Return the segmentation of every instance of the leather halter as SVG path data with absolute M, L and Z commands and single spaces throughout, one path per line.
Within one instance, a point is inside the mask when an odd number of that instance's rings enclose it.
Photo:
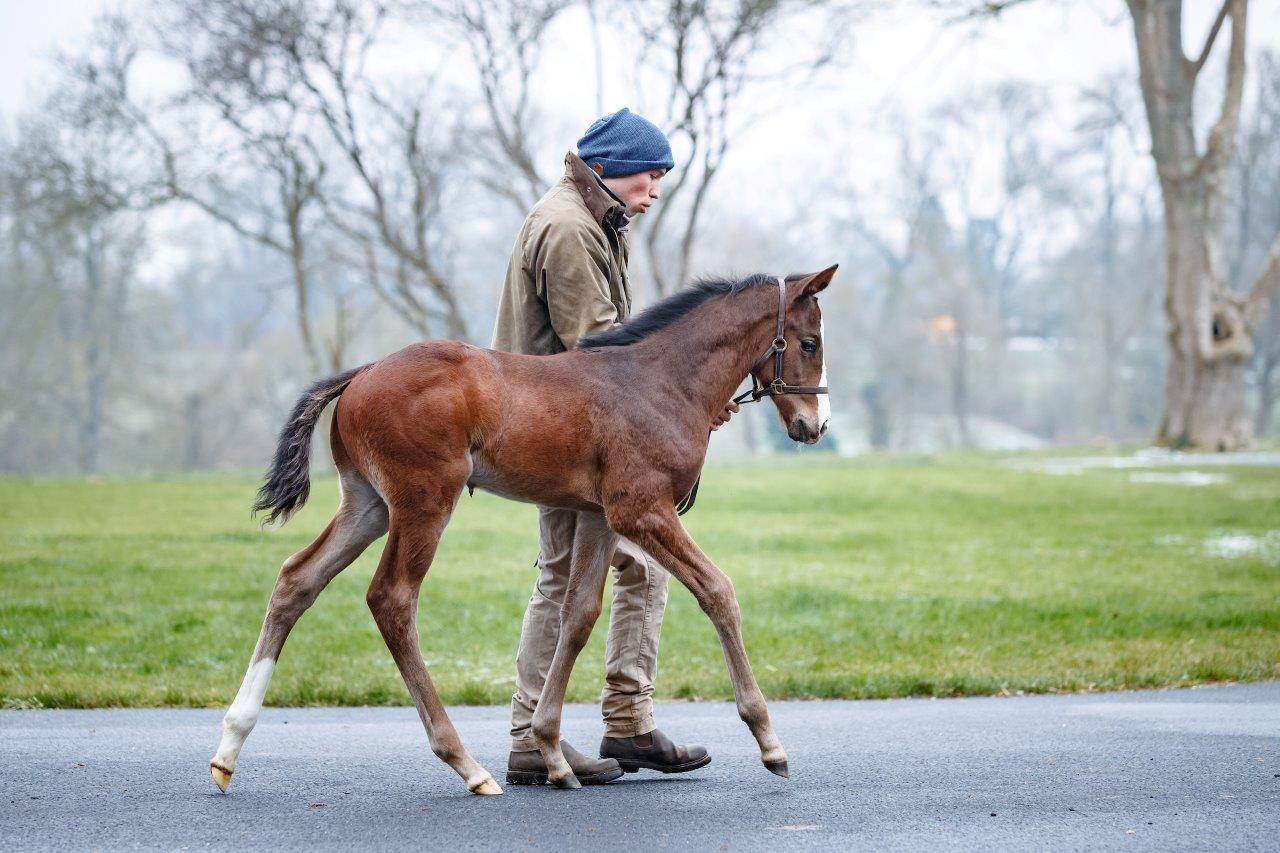
M 786 315 L 786 301 L 785 280 L 781 277 L 777 277 L 779 298 L 776 334 L 769 348 L 754 364 L 748 374 L 752 382 L 752 389 L 734 397 L 732 402 L 739 404 L 756 402 L 765 397 L 787 394 L 804 394 L 813 395 L 830 393 L 827 386 L 788 386 L 783 377 L 783 368 L 784 354 L 788 345 L 784 336 Z M 767 363 L 771 356 L 774 360 L 774 380 L 766 385 L 760 385 L 755 373 Z
M 787 394 L 829 394 L 828 386 L 788 386 L 783 377 L 783 362 L 787 344 L 785 337 L 786 302 L 785 279 L 778 276 L 779 297 L 776 335 L 768 350 L 756 361 L 748 374 L 752 382 L 752 389 L 733 398 L 732 402 L 741 405 L 752 402 L 756 402 L 765 397 Z M 682 516 L 692 508 L 696 500 L 701 479 L 700 474 L 690 491 L 677 505 L 677 513 Z M 774 360 L 774 380 L 766 385 L 760 385 L 755 373 L 772 357 Z

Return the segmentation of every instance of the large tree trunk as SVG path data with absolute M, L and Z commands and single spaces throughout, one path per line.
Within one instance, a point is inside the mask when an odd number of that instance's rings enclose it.
M 1170 347 L 1161 423 L 1156 439 L 1163 446 L 1218 451 L 1241 449 L 1252 444 L 1252 431 L 1244 409 L 1244 366 L 1252 351 L 1252 334 L 1277 271 L 1270 263 L 1248 296 L 1233 294 L 1224 277 L 1222 250 L 1227 168 L 1231 160 L 1243 89 L 1247 0 L 1225 0 L 1199 54 L 1189 59 L 1182 46 L 1182 5 L 1180 0 L 1127 0 L 1134 22 L 1142 91 L 1152 140 L 1152 150 L 1164 202 L 1167 279 L 1165 309 Z M 1194 113 L 1195 84 L 1219 32 L 1229 18 L 1231 32 L 1221 110 L 1200 153 L 1196 148 Z
M 295 315 L 303 348 L 313 375 L 318 375 L 321 371 L 321 362 L 310 320 L 309 293 L 310 289 L 301 224 L 301 212 L 299 207 L 294 206 L 289 209 L 286 220 L 289 234 L 289 257 L 295 292 Z
M 1164 408 L 1156 441 L 1168 447 L 1218 451 L 1242 450 L 1252 445 L 1252 432 L 1244 407 L 1244 368 L 1251 351 L 1250 330 L 1244 319 L 1242 301 L 1234 297 L 1213 270 L 1205 215 L 1207 190 L 1197 181 L 1187 181 L 1192 187 L 1164 186 L 1167 284 L 1165 306 L 1169 345 L 1169 356 L 1164 393 Z
M 1184 358 L 1175 350 L 1171 355 L 1165 394 L 1165 411 L 1157 438 L 1159 444 L 1172 447 L 1219 451 L 1246 449 L 1252 445 L 1253 433 L 1244 411 L 1243 360 L 1205 362 L 1196 358 Z

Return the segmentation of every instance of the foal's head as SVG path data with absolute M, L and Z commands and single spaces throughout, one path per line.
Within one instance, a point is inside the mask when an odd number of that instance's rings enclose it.
M 786 348 L 783 354 L 783 377 L 788 386 L 826 386 L 827 380 L 824 353 L 822 314 L 816 296 L 826 288 L 834 276 L 837 266 L 832 266 L 820 272 L 804 276 L 791 276 L 786 281 L 786 320 L 784 330 Z M 830 405 L 828 395 L 798 394 L 777 394 L 771 396 L 789 436 L 793 441 L 815 444 L 827 430 L 830 419 Z M 771 357 L 755 371 L 756 379 L 764 386 L 775 380 L 775 362 Z

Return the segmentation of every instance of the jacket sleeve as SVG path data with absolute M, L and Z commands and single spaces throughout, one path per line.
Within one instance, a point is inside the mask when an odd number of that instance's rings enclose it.
M 551 324 L 567 351 L 573 349 L 580 338 L 611 328 L 619 322 L 617 309 L 610 297 L 608 251 L 603 235 L 586 225 L 553 223 L 536 235 L 530 247 L 529 260 L 538 296 L 546 304 Z

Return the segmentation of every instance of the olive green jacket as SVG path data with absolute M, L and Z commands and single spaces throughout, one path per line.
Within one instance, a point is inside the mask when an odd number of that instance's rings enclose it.
M 627 272 L 629 252 L 627 231 L 618 229 L 618 222 L 625 222 L 622 206 L 597 180 L 576 153 L 566 155 L 566 175 L 539 200 L 525 220 L 512 249 L 491 347 L 504 351 L 537 355 L 553 354 L 573 348 L 580 338 L 611 328 L 627 317 L 632 306 Z

